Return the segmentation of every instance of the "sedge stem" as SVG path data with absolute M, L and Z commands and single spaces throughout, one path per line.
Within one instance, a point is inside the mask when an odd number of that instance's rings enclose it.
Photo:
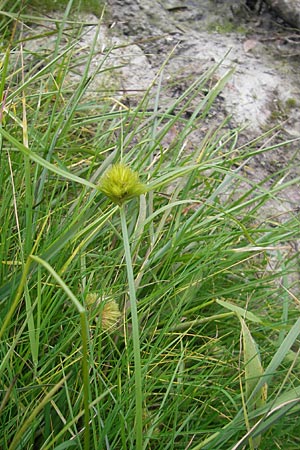
M 131 311 L 132 331 L 133 344 L 134 362 L 135 392 L 135 420 L 136 450 L 142 450 L 143 433 L 142 432 L 143 428 L 142 413 L 142 378 L 141 367 L 140 344 L 139 328 L 137 306 L 136 294 L 133 271 L 129 239 L 124 207 L 123 204 L 120 208 L 120 214 L 124 247 L 129 291 L 130 307 Z

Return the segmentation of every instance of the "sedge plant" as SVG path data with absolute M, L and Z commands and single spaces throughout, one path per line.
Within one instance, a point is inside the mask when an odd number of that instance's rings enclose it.
M 5 48 L 1 54 L 0 201 L 0 447 L 44 450 L 81 449 L 210 449 L 275 448 L 299 449 L 299 301 L 297 287 L 299 256 L 294 243 L 299 234 L 299 217 L 296 206 L 286 199 L 300 181 L 295 173 L 298 142 L 285 140 L 280 130 L 271 130 L 246 143 L 240 141 L 240 131 L 226 119 L 217 124 L 210 123 L 215 101 L 232 74 L 217 75 L 221 61 L 197 76 L 179 96 L 166 98 L 171 89 L 162 69 L 144 94 L 128 103 L 106 87 L 107 74 L 118 79 L 115 59 L 98 50 L 99 23 L 72 16 L 72 1 L 62 17 L 48 21 L 15 4 L 1 24 Z M 258 181 L 251 177 L 252 161 L 285 148 L 291 160 Z M 29 43 L 55 36 L 53 51 L 30 50 Z M 88 31 L 94 34 L 87 53 L 81 53 L 81 37 Z M 27 20 L 36 24 L 37 37 L 28 34 Z M 93 82 L 105 76 L 96 90 Z M 77 77 L 69 77 L 75 70 Z

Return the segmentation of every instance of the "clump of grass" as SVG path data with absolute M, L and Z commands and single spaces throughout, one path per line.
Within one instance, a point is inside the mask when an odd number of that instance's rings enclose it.
M 86 58 L 86 70 L 71 93 L 67 80 L 68 70 L 76 64 L 70 41 L 61 49 L 58 41 L 62 33 L 58 26 L 56 52 L 31 71 L 32 63 L 22 50 L 22 35 L 9 35 L 10 45 L 2 56 L 1 75 L 1 199 L 0 376 L 0 424 L 1 448 L 6 449 L 120 448 L 143 449 L 238 449 L 259 444 L 262 450 L 289 444 L 289 449 L 298 448 L 297 416 L 300 394 L 298 358 L 300 325 L 298 314 L 299 301 L 293 291 L 290 275 L 296 272 L 297 253 L 289 251 L 299 231 L 299 216 L 291 210 L 284 217 L 259 215 L 269 201 L 278 199 L 285 188 L 300 181 L 284 178 L 290 167 L 283 168 L 257 184 L 245 175 L 243 168 L 253 157 L 276 148 L 277 144 L 262 145 L 265 136 L 239 147 L 238 130 L 225 128 L 222 123 L 216 130 L 210 130 L 199 145 L 184 150 L 188 138 L 201 124 L 231 73 L 219 80 L 214 77 L 217 65 L 199 76 L 182 95 L 168 107 L 160 108 L 161 82 L 154 83 L 135 107 L 129 108 L 110 96 L 103 100 L 86 100 L 84 94 L 89 85 L 93 46 Z M 121 163 L 138 175 L 139 188 L 133 196 L 118 192 L 116 205 L 99 191 L 111 165 Z M 121 316 L 117 325 L 108 331 L 101 320 L 101 301 L 91 313 L 88 299 L 96 292 L 99 298 L 113 299 Z M 168 140 L 175 127 L 180 131 L 170 146 Z

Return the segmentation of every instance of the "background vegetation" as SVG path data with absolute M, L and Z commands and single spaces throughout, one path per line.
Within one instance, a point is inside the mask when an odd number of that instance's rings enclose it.
M 3 36 L 1 55 L 1 160 L 0 183 L 1 187 L 0 390 L 0 441 L 3 449 L 180 449 L 299 448 L 299 302 L 293 281 L 298 270 L 298 255 L 292 245 L 299 234 L 299 218 L 295 210 L 266 217 L 265 208 L 269 201 L 278 200 L 285 187 L 300 181 L 287 178 L 288 166 L 259 183 L 252 182 L 244 169 L 253 156 L 275 149 L 270 133 L 244 145 L 238 143 L 239 130 L 228 128 L 226 122 L 209 131 L 201 142 L 186 149 L 185 144 L 191 134 L 200 127 L 230 73 L 216 82 L 216 65 L 200 76 L 171 106 L 162 108 L 160 73 L 138 104 L 129 107 L 116 95 L 88 91 L 95 76 L 100 77 L 109 69 L 92 65 L 96 42 L 90 47 L 79 82 L 71 85 L 68 75 L 82 60 L 75 46 L 83 27 L 74 25 L 74 32 L 62 33 L 77 12 L 69 1 L 66 12 L 43 37 L 55 36 L 56 48 L 48 53 L 27 49 L 26 25 L 34 26 L 40 20 L 19 2 L 2 2 L 1 29 Z M 109 165 L 121 161 L 137 171 L 148 190 L 147 194 L 130 200 L 123 208 L 123 222 L 119 206 L 115 205 L 96 188 Z M 132 263 L 139 333 L 133 333 L 134 314 L 128 285 Z M 116 301 L 120 312 L 118 324 L 105 325 L 109 308 L 104 306 Z M 142 379 L 142 399 L 137 391 L 136 378 Z M 131 261 L 124 253 L 126 242 L 130 244 Z M 90 305 L 91 293 L 101 301 Z M 142 416 L 138 415 L 136 405 L 142 403 Z M 137 429 L 139 422 L 142 426 L 142 443 Z M 135 363 L 139 348 L 140 365 Z M 124 236 L 124 216 L 128 234 Z M 113 78 L 114 66 L 108 70 Z

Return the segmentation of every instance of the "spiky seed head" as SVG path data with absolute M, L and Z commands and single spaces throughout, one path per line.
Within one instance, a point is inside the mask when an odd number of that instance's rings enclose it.
M 89 293 L 86 297 L 86 304 L 89 309 L 99 309 L 99 314 L 96 319 L 101 321 L 101 325 L 102 331 L 106 331 L 115 329 L 118 324 L 121 314 L 118 305 L 116 301 L 112 299 L 108 299 L 101 297 L 96 293 Z
M 140 181 L 138 173 L 134 171 L 123 163 L 118 163 L 112 165 L 104 174 L 101 178 L 98 187 L 99 190 L 112 200 L 112 201 L 120 206 L 126 201 L 132 198 L 140 195 L 146 192 L 146 186 L 142 183 Z

